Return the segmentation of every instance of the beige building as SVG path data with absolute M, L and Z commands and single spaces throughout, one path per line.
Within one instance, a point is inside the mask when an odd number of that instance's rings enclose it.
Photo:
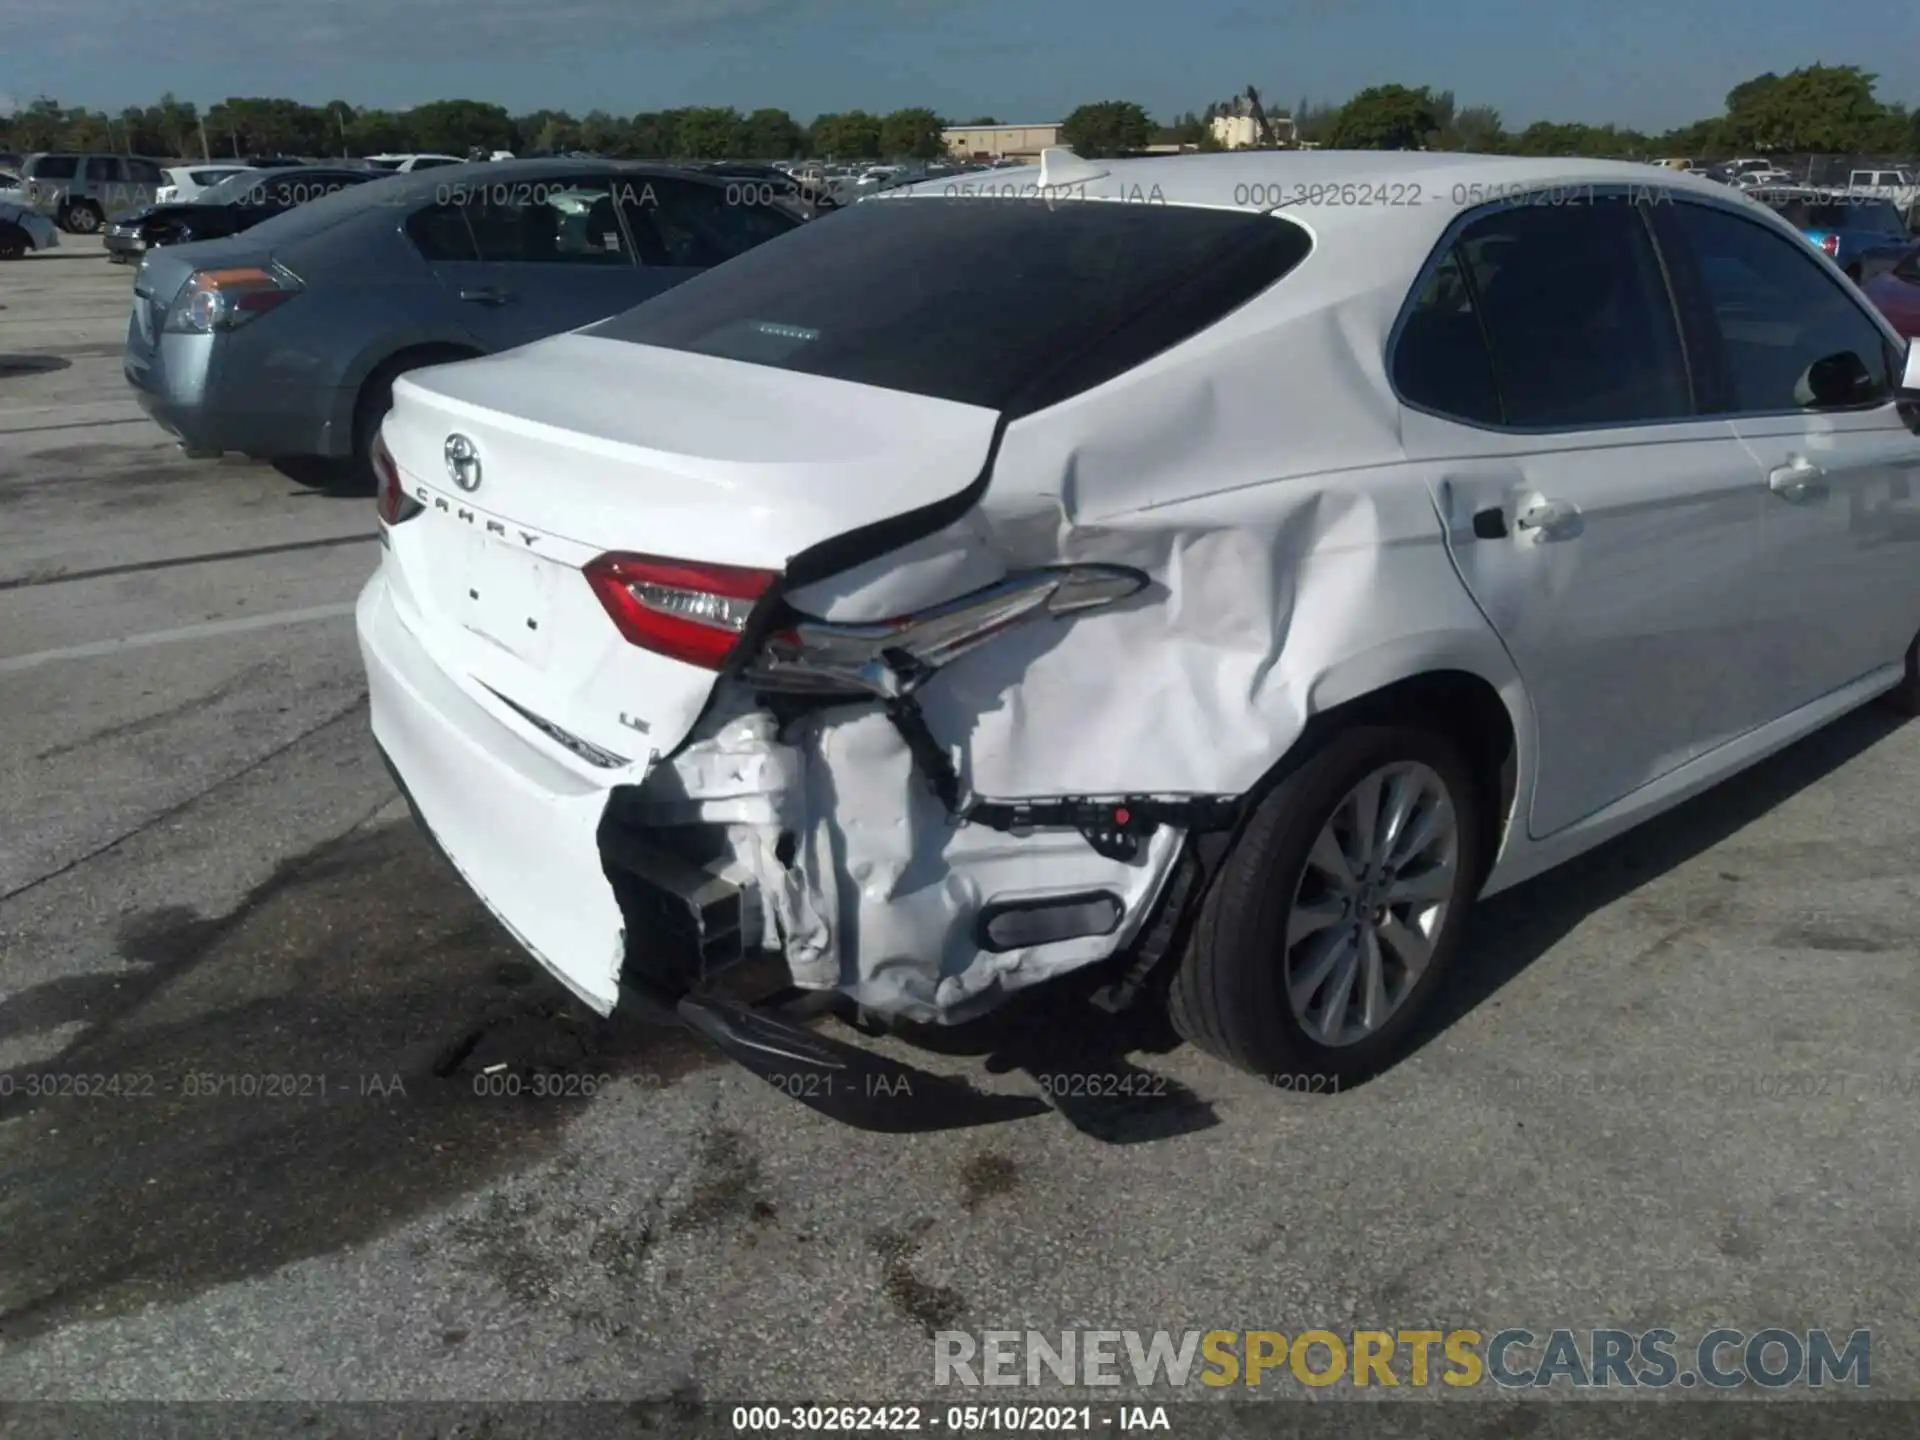
M 1256 147 L 1260 142 L 1259 126 L 1255 118 L 1250 114 L 1216 115 L 1210 123 L 1212 138 L 1225 150 Z M 1293 121 L 1287 116 L 1268 116 L 1277 143 L 1284 145 L 1298 144 L 1297 131 Z
M 1059 123 L 995 126 L 959 126 L 946 129 L 943 135 L 950 157 L 957 160 L 996 160 L 1006 158 L 1037 160 L 1042 149 L 1062 145 Z

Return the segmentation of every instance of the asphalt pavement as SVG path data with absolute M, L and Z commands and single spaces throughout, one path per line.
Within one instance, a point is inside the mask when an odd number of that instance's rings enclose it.
M 1102 1051 L 1131 1093 L 978 1129 L 886 1136 L 840 1127 L 670 1029 L 596 1020 L 524 958 L 412 829 L 374 750 L 348 607 L 377 558 L 371 500 L 313 492 L 261 465 L 185 460 L 134 406 L 119 371 L 130 275 L 73 238 L 55 253 L 0 267 L 0 1319 L 0 1396 L 20 1399 L 643 1399 L 871 1402 L 930 1393 L 935 1330 L 1567 1328 L 1873 1330 L 1873 1394 L 1920 1397 L 1920 1069 L 1917 1065 L 1920 730 L 1866 710 L 1640 832 L 1483 908 L 1449 1004 L 1413 1056 L 1352 1094 L 1288 1094 L 1074 1005 L 892 1052 L 999 1092 L 1037 1094 L 1052 1061 Z

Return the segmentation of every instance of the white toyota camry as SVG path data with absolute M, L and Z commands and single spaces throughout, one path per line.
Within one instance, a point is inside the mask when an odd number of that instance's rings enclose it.
M 732 1050 L 816 1060 L 801 1031 L 723 999 L 726 973 L 744 954 L 780 955 L 795 985 L 915 1022 L 970 1019 L 1020 989 L 1094 966 L 1112 994 L 1163 1001 L 1190 1040 L 1255 1073 L 1353 1078 L 1383 1065 L 1455 960 L 1468 907 L 1643 821 L 1875 696 L 1920 702 L 1920 361 L 1830 262 L 1769 211 L 1726 187 L 1628 163 L 1330 152 L 1089 161 L 1055 150 L 1038 167 L 918 185 L 852 206 L 589 329 L 400 379 L 378 452 L 384 560 L 358 605 L 375 736 L 428 832 L 517 939 L 592 1007 L 661 1000 Z

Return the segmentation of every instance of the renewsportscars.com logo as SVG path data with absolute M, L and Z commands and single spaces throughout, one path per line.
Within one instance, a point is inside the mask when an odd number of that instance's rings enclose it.
M 1840 1339 L 1831 1331 L 1713 1329 L 1687 1343 L 1672 1329 L 1505 1329 L 1491 1333 L 1459 1328 L 1422 1330 L 1188 1331 L 937 1332 L 934 1338 L 934 1384 L 941 1386 L 1210 1386 L 1243 1386 L 1464 1387 L 1612 1389 L 1825 1387 L 1844 1384 L 1863 1389 L 1871 1384 L 1871 1331 L 1860 1328 Z

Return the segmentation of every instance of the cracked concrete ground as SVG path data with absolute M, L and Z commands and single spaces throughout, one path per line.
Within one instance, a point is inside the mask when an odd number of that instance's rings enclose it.
M 1342 1096 L 1280 1093 L 1177 1047 L 1133 1051 L 1154 1101 L 964 1131 L 886 1137 L 839 1128 L 673 1031 L 587 1016 L 523 959 L 407 823 L 371 744 L 347 605 L 376 559 L 370 503 L 316 495 L 260 466 L 183 461 L 128 400 L 117 360 L 128 278 L 77 241 L 0 279 L 0 1078 L 0 1395 L 11 1399 L 877 1401 L 928 1395 L 936 1329 L 1580 1327 L 1872 1327 L 1874 1393 L 1915 1397 L 1920 1211 L 1915 935 L 1920 731 L 1863 711 L 1641 833 L 1485 908 L 1451 1004 L 1419 1051 L 1372 1085 Z M 1040 1027 L 1016 1047 L 955 1036 L 938 1052 L 886 1042 L 928 1069 L 1030 1094 L 1065 1031 Z M 100 1077 L 93 1096 L 30 1093 L 37 1077 Z

